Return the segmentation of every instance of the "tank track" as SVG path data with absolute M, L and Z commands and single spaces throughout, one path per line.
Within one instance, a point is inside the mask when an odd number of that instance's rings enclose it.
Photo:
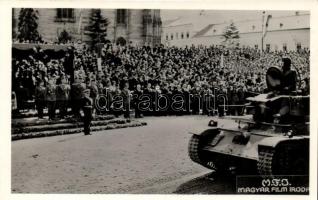
M 202 140 L 205 139 L 203 140 L 208 139 L 197 135 L 192 135 L 192 136 L 189 142 L 188 149 L 188 154 L 190 158 L 193 162 L 197 163 L 209 169 L 211 169 L 215 171 L 222 172 L 222 174 L 224 169 L 223 169 L 220 167 L 221 165 L 216 158 L 213 157 L 213 155 L 208 155 L 203 151 L 201 149 L 203 145 Z
M 306 152 L 302 152 L 303 148 L 301 148 L 302 145 L 291 143 L 286 143 L 275 148 L 271 147 L 262 147 L 259 151 L 259 159 L 257 165 L 258 172 L 261 176 L 266 177 L 273 177 L 281 175 L 304 175 L 308 174 L 308 170 L 306 164 L 310 163 L 309 162 L 309 158 Z
M 274 159 L 275 149 L 271 148 L 263 148 L 259 153 L 259 159 L 257 163 L 258 173 L 262 176 L 273 176 L 273 164 L 272 166 Z
M 199 164 L 204 165 L 204 163 L 202 159 L 200 158 L 199 154 L 200 148 L 199 150 L 200 146 L 200 140 L 199 136 L 195 135 L 193 135 L 190 140 L 188 147 L 188 153 L 191 160 Z

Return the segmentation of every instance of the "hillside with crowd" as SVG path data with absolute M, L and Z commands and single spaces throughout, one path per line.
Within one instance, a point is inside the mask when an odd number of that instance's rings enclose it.
M 140 47 L 122 46 L 107 44 L 99 52 L 93 51 L 84 45 L 73 47 L 63 54 L 52 56 L 39 48 L 34 48 L 23 57 L 13 55 L 12 62 L 12 87 L 17 103 L 14 109 L 16 111 L 27 109 L 27 102 L 34 102 L 40 117 L 42 117 L 43 109 L 48 106 L 51 120 L 56 118 L 55 112 L 59 109 L 59 117 L 64 118 L 67 114 L 68 107 L 77 110 L 73 103 L 82 98 L 84 89 L 90 89 L 90 96 L 94 100 L 96 112 L 105 113 L 109 112 L 118 115 L 123 114 L 129 118 L 129 108 L 135 111 L 135 116 L 140 117 L 144 115 L 197 114 L 242 114 L 239 106 L 244 104 L 246 98 L 266 91 L 265 73 L 268 68 L 274 66 L 279 66 L 283 57 L 289 57 L 292 61 L 292 66 L 297 72 L 300 83 L 298 88 L 309 93 L 309 58 L 310 52 L 307 48 L 296 51 L 277 51 L 265 52 L 252 48 L 241 48 L 229 49 L 220 46 L 198 47 L 193 46 L 184 48 L 159 46 L 152 48 L 144 46 Z M 176 110 L 171 107 L 171 101 L 175 95 L 183 96 L 181 105 L 182 109 Z M 165 95 L 169 100 L 163 103 L 167 109 L 156 109 L 155 97 Z M 145 95 L 149 97 L 148 110 L 141 110 L 138 106 L 141 102 L 140 95 Z M 112 104 L 117 96 L 121 96 L 124 102 L 119 110 Z M 101 102 L 99 96 L 106 95 L 107 99 Z M 212 105 L 212 109 L 207 109 L 207 104 Z M 226 103 L 223 98 L 215 98 L 221 96 L 226 97 Z M 229 105 L 228 109 L 224 110 L 224 105 Z M 108 109 L 100 109 L 105 107 L 107 103 Z M 71 56 L 72 61 L 68 61 Z

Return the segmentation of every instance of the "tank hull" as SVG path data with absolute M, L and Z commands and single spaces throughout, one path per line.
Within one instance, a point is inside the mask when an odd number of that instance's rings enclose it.
M 309 163 L 309 137 L 305 136 L 297 136 L 291 137 L 284 133 L 278 133 L 271 129 L 263 130 L 253 130 L 249 131 L 238 128 L 212 128 L 204 130 L 200 133 L 194 132 L 189 144 L 189 154 L 191 159 L 195 162 L 205 167 L 218 171 L 230 171 L 234 169 L 237 172 L 241 174 L 257 174 L 269 176 L 288 174 L 294 175 L 296 174 L 304 175 L 308 174 L 308 165 L 300 163 Z M 296 170 L 290 168 L 295 168 L 299 168 Z M 192 156 L 196 154 L 195 158 Z

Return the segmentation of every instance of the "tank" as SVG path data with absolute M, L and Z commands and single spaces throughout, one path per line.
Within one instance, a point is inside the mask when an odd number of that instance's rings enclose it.
M 220 174 L 231 172 L 237 174 L 257 174 L 268 177 L 268 176 L 275 177 L 281 175 L 308 175 L 309 171 L 309 95 L 305 95 L 300 91 L 290 91 L 286 92 L 281 89 L 284 73 L 278 68 L 272 67 L 267 70 L 266 76 L 267 88 L 267 93 L 257 95 L 246 99 L 248 103 L 244 105 L 245 112 L 244 116 L 222 117 L 222 125 L 215 120 L 211 120 L 205 127 L 198 127 L 196 130 L 190 131 L 191 137 L 188 147 L 188 153 L 191 160 Z

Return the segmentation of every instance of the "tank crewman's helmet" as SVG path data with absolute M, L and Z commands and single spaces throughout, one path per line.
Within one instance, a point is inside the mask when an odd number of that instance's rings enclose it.
M 84 94 L 90 94 L 90 89 L 85 89 L 84 92 Z

